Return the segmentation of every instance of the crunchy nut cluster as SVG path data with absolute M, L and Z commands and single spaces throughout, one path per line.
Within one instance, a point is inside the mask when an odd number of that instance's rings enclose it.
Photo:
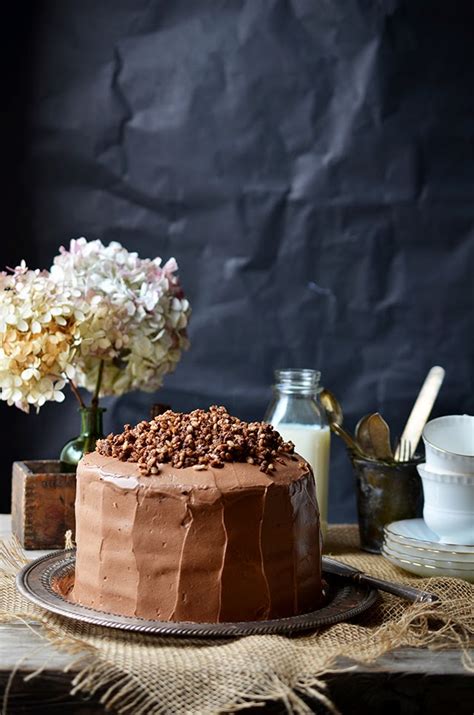
M 154 418 L 151 422 L 143 421 L 134 427 L 126 424 L 123 434 L 111 435 L 97 442 L 97 451 L 102 455 L 115 457 L 122 461 L 137 462 L 143 475 L 159 474 L 162 463 L 170 463 L 177 468 L 192 467 L 199 471 L 209 467 L 222 468 L 225 462 L 244 462 L 261 466 L 260 470 L 266 473 L 274 471 L 276 462 L 282 462 L 282 456 L 287 455 L 293 459 L 294 446 L 292 442 L 285 442 L 281 436 L 271 425 L 261 422 L 246 423 L 230 415 L 224 407 L 213 406 L 207 411 L 199 409 L 188 414 L 176 413 L 169 410 Z

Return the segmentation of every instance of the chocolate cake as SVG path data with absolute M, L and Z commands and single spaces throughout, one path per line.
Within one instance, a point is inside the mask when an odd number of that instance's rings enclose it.
M 83 457 L 77 471 L 76 526 L 77 557 L 73 598 L 80 603 L 106 612 L 167 621 L 221 622 L 257 620 L 290 616 L 316 609 L 322 597 L 319 517 L 312 469 L 268 423 L 245 423 L 229 415 L 223 407 L 212 407 L 209 411 L 197 410 L 188 414 L 167 413 L 99 441 L 96 451 Z

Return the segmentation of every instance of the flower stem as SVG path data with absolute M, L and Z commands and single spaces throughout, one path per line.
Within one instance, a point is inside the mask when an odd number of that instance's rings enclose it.
M 81 408 L 85 408 L 86 406 L 81 396 L 77 387 L 74 382 L 70 379 L 69 378 L 68 382 L 71 389 L 74 395 L 78 401 L 80 405 Z
M 97 408 L 99 403 L 99 396 L 102 380 L 104 365 L 104 360 L 100 360 L 99 365 L 96 385 L 94 393 L 91 402 L 91 406 Z

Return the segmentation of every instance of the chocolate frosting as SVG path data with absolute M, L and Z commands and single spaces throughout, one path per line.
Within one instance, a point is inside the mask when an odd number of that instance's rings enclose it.
M 227 463 L 220 469 L 177 468 L 165 463 L 159 476 L 142 476 L 136 463 L 120 461 L 94 452 L 82 458 L 77 471 L 76 525 L 77 558 L 73 598 L 84 605 L 108 612 L 152 619 L 203 622 L 239 621 L 284 617 L 315 609 L 321 598 L 321 559 L 319 519 L 314 480 L 310 466 L 299 456 L 296 461 L 285 455 L 270 476 L 261 472 L 257 466 L 238 462 Z

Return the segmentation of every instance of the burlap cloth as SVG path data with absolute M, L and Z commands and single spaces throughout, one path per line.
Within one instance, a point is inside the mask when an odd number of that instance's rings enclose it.
M 30 604 L 15 591 L 14 578 L 21 557 L 11 545 L 4 544 L 0 555 L 7 564 L 0 577 L 0 620 L 27 619 L 42 623 L 46 637 L 59 648 L 77 656 L 71 692 L 100 693 L 102 702 L 116 712 L 143 715 L 163 713 L 208 713 L 231 712 L 279 699 L 290 713 L 314 713 L 301 696 L 309 696 L 336 713 L 325 693 L 324 675 L 337 669 L 336 658 L 343 656 L 368 664 L 387 651 L 400 646 L 422 646 L 434 649 L 459 647 L 463 650 L 465 668 L 474 671 L 474 664 L 467 651 L 474 640 L 474 586 L 462 580 L 447 578 L 422 579 L 410 576 L 380 557 L 359 551 L 357 529 L 353 526 L 335 526 L 330 529 L 326 552 L 373 575 L 412 584 L 435 592 L 442 600 L 436 605 L 410 604 L 390 595 L 382 594 L 376 606 L 356 620 L 321 629 L 311 634 L 292 638 L 280 636 L 255 636 L 223 640 L 198 640 L 143 636 L 75 623 L 48 613 Z

